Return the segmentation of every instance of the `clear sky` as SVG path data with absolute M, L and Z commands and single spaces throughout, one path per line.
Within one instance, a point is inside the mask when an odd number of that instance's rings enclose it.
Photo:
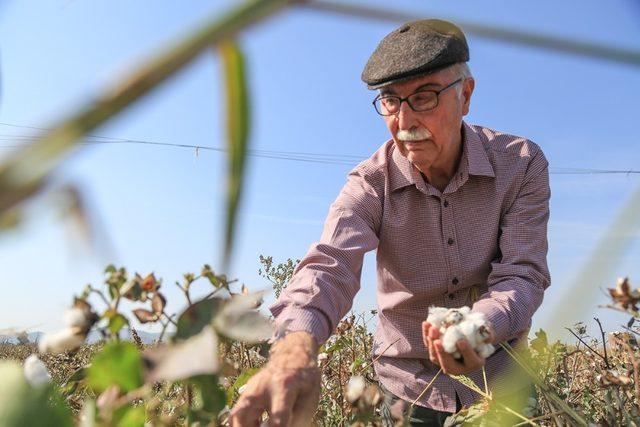
M 116 144 L 84 147 L 70 158 L 56 174 L 56 183 L 72 183 L 81 188 L 94 222 L 99 225 L 102 245 L 111 249 L 105 253 L 74 244 L 51 196 L 31 206 L 24 227 L 0 237 L 0 328 L 36 326 L 35 330 L 53 330 L 61 326 L 61 313 L 86 283 L 101 284 L 103 267 L 111 261 L 143 274 L 152 271 L 164 279 L 171 310 L 182 306 L 174 283 L 186 271 L 198 271 L 204 262 L 219 267 L 224 214 L 225 156 L 216 152 L 152 146 Z M 53 125 L 175 39 L 236 4 L 231 0 L 176 2 L 153 0 L 55 0 L 32 2 L 6 0 L 0 4 L 0 145 L 13 145 L 14 135 L 33 135 L 35 131 L 10 125 L 45 127 Z M 359 79 L 362 67 L 379 40 L 398 24 L 344 17 L 294 6 L 245 32 L 238 38 L 246 54 L 252 103 L 251 149 L 370 156 L 390 135 L 370 104 L 373 95 Z M 640 68 L 484 39 L 470 34 L 471 68 L 477 81 L 468 122 L 528 137 L 541 146 L 553 168 L 640 169 L 639 119 Z M 257 275 L 259 254 L 271 255 L 278 261 L 302 257 L 321 232 L 324 218 L 352 166 L 251 157 L 248 162 L 231 275 L 255 290 L 268 285 Z M 633 230 L 635 241 L 607 283 L 587 283 L 567 296 L 565 291 L 607 227 L 640 182 L 639 175 L 553 175 L 549 235 L 552 284 L 535 319 L 534 328 L 555 311 L 581 300 L 589 301 L 581 319 L 589 323 L 594 315 L 604 317 L 610 330 L 627 319 L 596 306 L 606 301 L 600 291 L 619 275 L 629 275 L 633 283 L 640 284 L 640 232 Z M 640 6 L 633 0 L 562 2 L 548 0 L 521 2 L 467 0 L 421 2 L 396 0 L 392 8 L 422 17 L 436 17 L 518 29 L 631 49 L 640 49 Z M 110 137 L 224 147 L 221 70 L 213 48 L 153 93 L 93 133 Z M 353 309 L 375 308 L 375 256 L 366 255 L 361 288 Z M 376 7 L 389 7 L 390 1 L 359 1 Z M 0 160 L 12 149 L 0 146 Z

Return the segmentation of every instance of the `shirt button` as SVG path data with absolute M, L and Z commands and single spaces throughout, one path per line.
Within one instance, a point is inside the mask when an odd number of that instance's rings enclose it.
M 448 207 L 449 205 L 449 203 L 446 199 L 443 203 L 444 207 Z
M 451 293 L 449 294 L 448 295 L 449 299 L 454 299 L 455 297 L 456 296 L 452 293 Z
M 452 245 L 454 244 L 454 240 L 453 238 L 449 238 L 447 242 L 449 244 L 447 245 Z
M 460 282 L 459 281 L 457 277 L 454 277 L 452 281 L 453 286 L 454 285 L 456 285 Z

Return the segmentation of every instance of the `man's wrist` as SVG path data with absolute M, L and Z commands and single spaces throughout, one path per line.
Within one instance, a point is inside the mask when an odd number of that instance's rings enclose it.
M 277 358 L 280 354 L 287 353 L 298 353 L 302 356 L 307 356 L 309 360 L 315 364 L 317 357 L 319 347 L 313 335 L 306 331 L 291 331 L 271 345 L 270 353 L 270 359 Z

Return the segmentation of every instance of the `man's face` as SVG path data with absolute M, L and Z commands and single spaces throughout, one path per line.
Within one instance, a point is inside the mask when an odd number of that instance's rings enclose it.
M 407 102 L 402 102 L 397 114 L 384 117 L 385 122 L 399 151 L 423 172 L 434 166 L 438 168 L 446 167 L 446 162 L 454 157 L 459 145 L 455 143 L 459 140 L 462 118 L 469 112 L 469 104 L 474 85 L 473 78 L 467 78 L 447 89 L 438 95 L 438 102 L 437 107 L 431 110 L 420 112 L 413 111 Z M 410 80 L 389 85 L 381 89 L 380 95 L 393 95 L 404 98 L 416 92 L 424 90 L 439 90 L 461 78 L 456 67 L 449 67 L 431 74 L 414 78 Z

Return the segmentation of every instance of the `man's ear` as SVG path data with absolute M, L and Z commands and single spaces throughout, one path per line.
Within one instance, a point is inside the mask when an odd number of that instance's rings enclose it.
M 464 117 L 469 113 L 471 97 L 475 87 L 475 81 L 473 77 L 469 77 L 463 82 L 462 95 L 463 106 L 462 111 Z

